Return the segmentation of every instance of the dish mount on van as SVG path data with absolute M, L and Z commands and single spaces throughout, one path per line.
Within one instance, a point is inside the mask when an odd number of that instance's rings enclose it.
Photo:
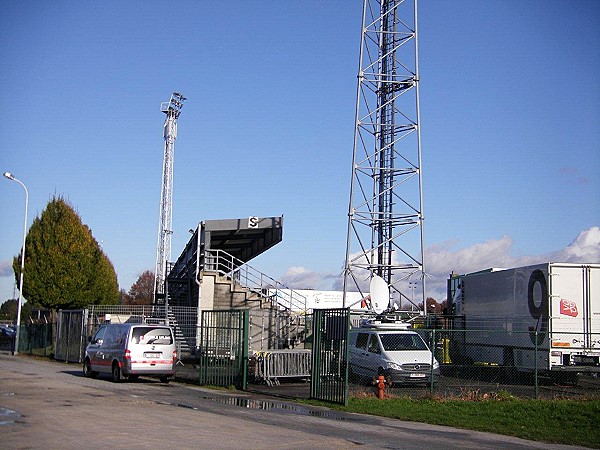
M 395 315 L 387 315 L 379 314 L 374 317 L 364 318 L 360 320 L 359 324 L 360 328 L 374 328 L 381 329 L 398 330 L 407 329 L 411 328 L 412 324 L 398 319 Z

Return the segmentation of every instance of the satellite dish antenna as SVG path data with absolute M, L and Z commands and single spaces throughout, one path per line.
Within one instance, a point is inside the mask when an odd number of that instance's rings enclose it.
M 387 284 L 383 278 L 374 274 L 370 282 L 370 290 L 371 304 L 374 310 L 378 314 L 380 314 L 388 308 L 389 304 L 389 288 Z

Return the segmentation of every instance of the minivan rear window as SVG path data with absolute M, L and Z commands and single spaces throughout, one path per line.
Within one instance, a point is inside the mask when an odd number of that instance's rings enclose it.
M 415 350 L 427 350 L 427 346 L 419 335 L 415 334 L 380 334 L 381 342 L 385 350 L 390 351 Z
M 142 344 L 169 345 L 173 343 L 172 334 L 168 328 L 145 326 L 133 328 L 132 335 L 132 342 L 135 344 Z

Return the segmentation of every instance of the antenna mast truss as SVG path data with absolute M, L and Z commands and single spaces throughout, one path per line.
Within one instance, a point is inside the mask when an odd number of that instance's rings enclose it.
M 344 293 L 357 290 L 366 295 L 370 277 L 377 275 L 383 278 L 390 288 L 391 296 L 403 301 L 412 299 L 405 294 L 412 276 L 418 275 L 424 302 L 425 290 L 423 235 L 423 209 L 420 130 L 417 22 L 417 0 L 364 0 L 357 94 L 346 256 L 344 275 Z
M 174 145 L 177 135 L 177 121 L 186 98 L 178 92 L 174 92 L 169 101 L 161 103 L 161 111 L 166 114 L 163 133 L 165 142 L 164 149 L 160 211 L 155 276 L 154 297 L 154 303 L 158 303 L 162 301 L 166 301 L 165 292 L 166 266 L 171 257 L 172 211 L 173 173 L 174 149 Z

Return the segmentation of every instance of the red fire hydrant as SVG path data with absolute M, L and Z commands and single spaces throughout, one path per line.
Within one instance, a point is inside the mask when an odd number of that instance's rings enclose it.
M 384 397 L 386 382 L 385 378 L 383 375 L 379 375 L 376 384 L 378 391 L 378 399 L 384 399 Z

